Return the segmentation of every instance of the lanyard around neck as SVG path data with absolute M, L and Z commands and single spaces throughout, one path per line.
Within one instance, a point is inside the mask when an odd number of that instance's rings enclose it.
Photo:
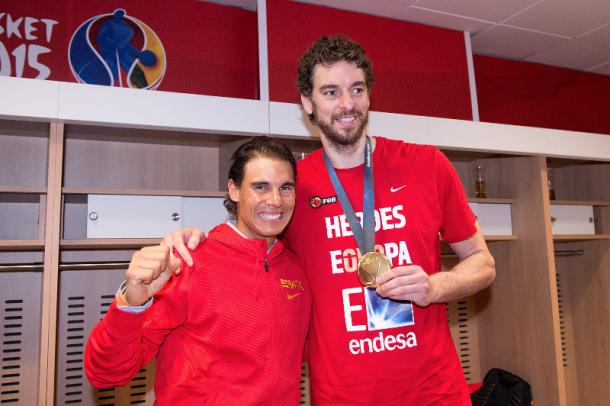
M 375 226 L 374 213 L 374 193 L 373 170 L 371 140 L 367 135 L 364 152 L 364 183 L 363 206 L 363 221 L 361 225 L 356 215 L 344 189 L 326 153 L 323 153 L 325 165 L 332 184 L 351 228 L 359 248 L 362 254 L 375 251 L 375 237 L 374 230 Z

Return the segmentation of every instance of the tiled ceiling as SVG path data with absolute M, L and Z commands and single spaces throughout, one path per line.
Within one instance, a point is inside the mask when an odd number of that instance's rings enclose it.
M 610 75 L 610 0 L 294 0 L 302 2 L 446 28 L 470 32 L 473 52 L 479 54 L 539 63 Z M 250 9 L 256 9 L 256 0 L 214 0 L 214 2 L 235 5 Z

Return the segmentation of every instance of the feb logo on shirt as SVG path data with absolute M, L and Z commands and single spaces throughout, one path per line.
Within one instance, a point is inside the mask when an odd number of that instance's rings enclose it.
M 336 196 L 324 197 L 316 196 L 312 196 L 314 197 L 310 197 L 309 201 L 310 207 L 314 208 L 315 209 L 319 208 L 324 205 L 329 204 L 335 203 L 337 202 L 337 198 Z

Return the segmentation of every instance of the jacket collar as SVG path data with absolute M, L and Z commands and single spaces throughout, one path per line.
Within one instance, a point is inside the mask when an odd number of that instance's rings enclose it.
M 225 223 L 217 226 L 209 232 L 208 239 L 217 241 L 217 242 L 230 248 L 238 250 L 243 253 L 250 252 L 258 256 L 267 256 L 269 259 L 274 258 L 280 254 L 284 248 L 284 247 L 281 241 L 276 239 L 274 244 L 268 249 L 266 239 L 248 238 L 236 228 L 233 224 Z

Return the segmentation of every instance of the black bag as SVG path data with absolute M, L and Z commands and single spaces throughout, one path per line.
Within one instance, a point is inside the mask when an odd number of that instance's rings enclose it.
M 472 406 L 533 406 L 533 402 L 531 388 L 528 382 L 517 376 L 507 371 L 493 367 L 485 376 L 482 386 L 475 392 L 471 394 Z

